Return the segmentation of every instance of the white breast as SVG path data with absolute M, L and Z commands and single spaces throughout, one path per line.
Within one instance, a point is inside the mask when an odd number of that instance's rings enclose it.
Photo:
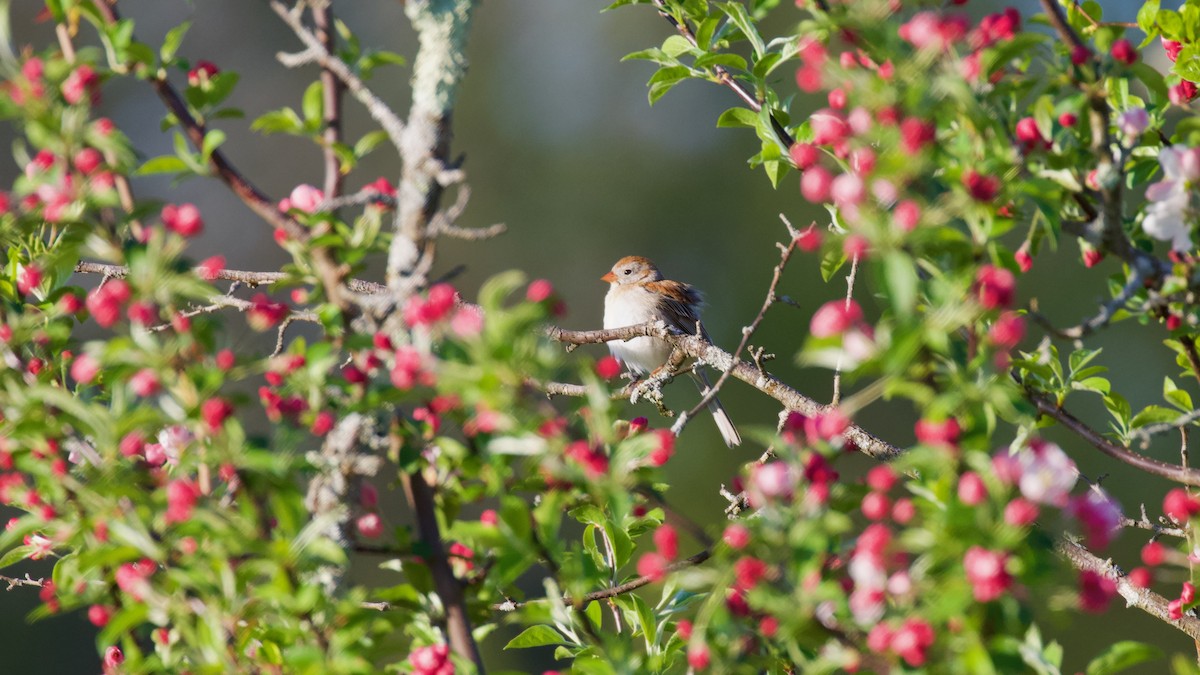
M 612 285 L 605 299 L 604 328 L 618 328 L 641 324 L 658 319 L 656 298 L 641 287 Z M 648 337 L 639 337 L 628 340 L 608 342 L 608 346 L 613 355 L 635 374 L 645 374 L 664 364 L 670 355 L 670 346 L 662 340 Z

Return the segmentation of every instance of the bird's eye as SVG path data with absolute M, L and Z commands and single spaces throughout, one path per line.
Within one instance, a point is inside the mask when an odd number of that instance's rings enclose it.
M 631 268 L 627 268 L 622 272 L 626 275 L 627 275 L 631 274 L 632 270 Z

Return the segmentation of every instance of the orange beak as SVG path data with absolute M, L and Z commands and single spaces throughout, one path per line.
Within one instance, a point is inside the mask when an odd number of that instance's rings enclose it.
M 610 271 L 601 277 L 601 280 L 611 284 L 617 280 L 616 276 Z

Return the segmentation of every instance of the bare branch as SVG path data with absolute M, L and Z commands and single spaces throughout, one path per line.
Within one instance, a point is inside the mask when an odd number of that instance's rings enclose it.
M 335 199 L 342 194 L 345 175 L 342 169 L 342 162 L 334 148 L 342 139 L 342 96 L 345 86 L 339 77 L 328 66 L 322 66 L 321 74 L 324 130 L 322 134 L 325 171 L 324 194 L 326 199 Z M 333 25 L 332 2 L 312 4 L 312 14 L 317 33 L 316 37 L 327 55 L 335 51 L 335 37 Z
M 217 279 L 232 281 L 254 287 L 276 283 L 294 278 L 295 276 L 280 272 L 262 272 L 231 270 L 222 270 L 213 275 Z M 75 273 L 100 274 L 107 278 L 124 278 L 129 272 L 128 267 L 93 262 L 81 261 L 75 267 Z M 381 284 L 364 280 L 350 279 L 345 283 L 349 289 L 357 293 L 372 295 L 385 293 L 388 289 Z M 209 272 L 201 268 L 194 268 L 198 275 L 203 276 Z
M 848 311 L 853 300 L 853 292 L 856 280 L 859 263 L 859 256 L 856 252 L 851 261 L 851 268 L 846 280 L 847 286 L 844 306 Z M 836 365 L 833 382 L 833 392 L 831 400 L 831 405 L 836 406 L 840 403 L 841 395 L 841 380 L 843 360 L 844 353 L 839 352 Z
M 1113 580 L 1121 597 L 1125 599 L 1128 606 L 1137 608 L 1168 623 L 1196 640 L 1200 640 L 1200 619 L 1187 614 L 1177 620 L 1171 620 L 1168 599 L 1148 589 L 1138 587 L 1131 583 L 1126 574 L 1110 560 L 1103 560 L 1093 554 L 1080 544 L 1061 538 L 1056 545 L 1056 551 L 1078 570 L 1095 572 Z
M 622 328 L 587 331 L 571 331 L 552 326 L 546 333 L 554 340 L 569 344 L 592 344 L 643 336 L 655 337 L 669 342 L 686 356 L 722 370 L 731 367 L 731 375 L 780 402 L 789 410 L 815 417 L 829 412 L 832 408 L 801 393 L 751 363 L 733 359 L 732 355 L 698 336 L 672 332 L 661 321 Z M 880 439 L 853 423 L 842 435 L 862 452 L 877 459 L 888 459 L 900 454 L 901 450 Z

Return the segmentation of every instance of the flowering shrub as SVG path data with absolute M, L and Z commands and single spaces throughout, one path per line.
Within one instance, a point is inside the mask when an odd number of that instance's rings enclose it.
M 1186 381 L 1200 382 L 1194 238 L 1200 139 L 1191 104 L 1200 76 L 1200 1 L 1171 9 L 1145 2 L 1134 26 L 1103 21 L 1098 5 L 1042 1 L 1039 22 L 1012 9 L 969 15 L 957 3 L 648 1 L 673 32 L 660 46 L 630 55 L 658 66 L 649 83 L 651 103 L 688 78 L 727 86 L 742 104 L 720 115 L 718 126 L 753 129 L 762 146 L 750 160 L 774 184 L 828 210 L 830 222 L 787 231 L 766 303 L 735 352 L 653 325 L 573 333 L 546 325 L 563 310 L 552 280 L 502 272 L 475 291 L 431 277 L 439 237 L 480 239 L 500 233 L 456 225 L 468 195 L 447 136 L 474 1 L 409 0 L 405 10 L 418 34 L 410 115 L 404 120 L 370 91 L 371 73 L 403 58 L 363 48 L 326 3 L 269 3 L 305 50 L 282 61 L 321 69 L 300 107 L 266 112 L 250 128 L 315 141 L 328 167 L 323 186 L 298 185 L 283 199 L 268 198 L 223 154 L 225 102 L 239 78 L 220 63 L 177 56 L 187 25 L 148 45 L 110 1 L 48 0 L 42 17 L 57 24 L 59 43 L 6 49 L 1 117 L 22 137 L 14 154 L 22 172 L 0 198 L 7 263 L 0 278 L 0 501 L 20 511 L 0 536 L 0 567 L 26 560 L 53 562 L 45 578 L 8 581 L 38 587 L 36 618 L 78 610 L 99 630 L 97 656 L 106 672 L 472 672 L 501 651 L 542 647 L 576 671 L 1059 671 L 1063 652 L 1029 618 L 1055 612 L 1143 611 L 1200 640 L 1193 575 L 1200 471 L 1142 452 L 1153 437 L 1189 430 L 1200 419 Z M 731 485 L 689 486 L 727 499 L 729 523 L 701 523 L 673 508 L 663 467 L 683 454 L 678 435 L 695 411 L 664 422 L 626 418 L 625 397 L 665 407 L 660 390 L 674 366 L 715 368 L 717 389 L 737 379 L 758 390 L 780 425 L 746 435 L 762 445 Z M 205 217 L 194 204 L 138 201 L 128 178 L 142 174 L 203 175 L 227 186 L 268 228 L 292 262 L 277 271 L 228 270 L 222 254 L 196 260 L 189 246 L 206 235 Z M 822 404 L 774 377 L 749 345 L 794 257 L 848 283 L 849 293 L 798 321 L 800 363 L 831 370 L 835 400 Z M 1105 376 L 1104 355 L 1088 341 L 1117 321 L 1137 321 L 1178 357 L 1184 384 L 1166 378 L 1159 403 L 1137 408 Z M 1074 238 L 1086 268 L 1110 257 L 1119 263 L 1102 302 L 1076 327 L 1038 313 L 1025 272 L 1051 263 Z M 175 154 L 145 159 L 95 107 L 118 77 L 154 89 L 177 136 Z M 670 341 L 679 357 L 640 383 L 625 383 L 618 359 L 569 356 L 563 346 L 641 336 Z M 1094 450 L 1174 485 L 1141 512 L 1119 502 L 1125 476 L 1082 476 L 1076 458 Z M 912 409 L 912 438 L 880 439 L 854 421 L 883 397 Z M 1108 673 L 1161 656 L 1158 647 L 1123 640 L 1089 654 L 1088 673 Z M 404 164 L 397 182 L 355 172 L 361 157 L 388 142 Z M 331 98 L 350 94 L 381 128 L 349 140 Z M 367 586 L 345 574 L 352 553 L 381 556 L 387 580 Z M 240 323 L 276 338 L 275 350 L 233 352 Z M 1070 411 L 1090 397 L 1110 414 L 1101 430 Z M 1116 537 L 1141 538 L 1139 559 L 1110 559 Z M 363 280 L 369 256 L 387 261 L 381 282 Z M 879 462 L 859 478 L 847 457 L 857 452 Z M 1160 48 L 1171 65 L 1163 73 L 1146 62 Z M 764 37 L 779 15 L 796 31 Z M 297 321 L 316 327 L 311 337 L 288 332 Z

